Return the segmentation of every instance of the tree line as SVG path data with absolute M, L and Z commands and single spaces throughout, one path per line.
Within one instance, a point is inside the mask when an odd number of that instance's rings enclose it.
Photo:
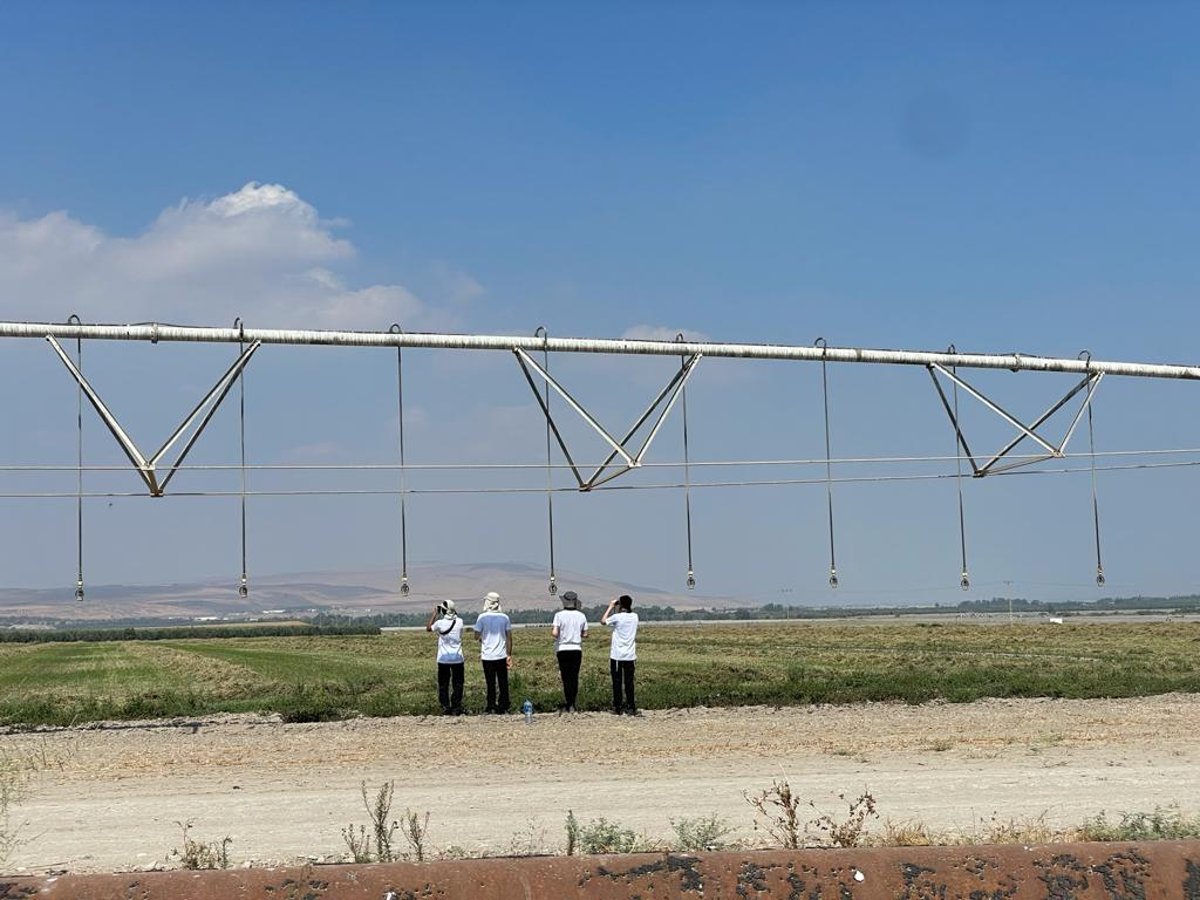
M 376 613 L 362 616 L 328 613 L 298 616 L 303 624 L 265 622 L 212 625 L 157 624 L 155 620 L 116 620 L 101 628 L 91 623 L 39 621 L 40 628 L 21 627 L 21 620 L 0 618 L 0 643 L 149 640 L 176 640 L 190 638 L 259 637 L 378 634 L 382 627 L 422 627 L 428 619 L 427 611 Z M 681 621 L 816 620 L 835 618 L 959 613 L 978 614 L 1015 612 L 1056 615 L 1090 612 L 1172 612 L 1200 613 L 1200 595 L 1168 597 L 1133 596 L 1081 601 L 1047 601 L 1000 597 L 963 601 L 950 605 L 847 607 L 805 607 L 773 603 L 752 607 L 681 610 L 669 605 L 644 605 L 636 608 L 642 622 Z M 549 624 L 554 611 L 545 609 L 508 609 L 509 616 L 515 624 Z M 590 621 L 598 621 L 606 607 L 598 605 L 583 609 Z M 477 612 L 463 613 L 464 624 L 474 624 Z

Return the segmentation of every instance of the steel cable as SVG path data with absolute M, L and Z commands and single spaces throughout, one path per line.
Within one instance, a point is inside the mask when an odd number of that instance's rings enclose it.
M 958 383 L 954 380 L 953 387 L 954 424 L 956 436 L 956 481 L 958 502 L 961 560 L 961 566 L 960 587 L 965 591 L 970 589 L 966 550 L 964 501 L 962 487 L 961 455 L 962 451 L 962 438 L 959 415 L 958 394 Z M 952 344 L 949 352 L 956 352 Z M 957 374 L 956 367 L 952 367 L 952 371 Z
M 409 595 L 410 589 L 407 567 L 406 505 L 407 485 L 407 471 L 405 455 L 404 424 L 405 426 L 402 354 L 402 347 L 396 346 L 398 426 L 398 444 L 400 487 L 400 531 L 401 577 L 399 589 L 402 595 Z M 400 333 L 401 329 L 398 323 L 393 323 L 390 329 L 392 333 Z
M 549 575 L 548 592 L 551 596 L 557 595 L 557 587 L 555 567 L 554 522 L 553 496 L 554 490 L 551 451 L 550 383 L 547 379 L 544 388 L 544 408 L 546 416 L 546 466 L 547 484 L 546 491 L 548 515 Z M 539 326 L 534 333 L 535 338 L 540 334 L 544 340 L 548 340 L 548 330 L 543 326 Z M 549 374 L 548 350 L 543 344 L 543 369 Z
M 821 364 L 824 417 L 825 458 L 827 497 L 830 562 L 830 571 L 828 580 L 831 590 L 839 587 L 839 579 L 836 567 L 832 480 L 831 446 L 827 373 L 827 361 L 823 353 Z M 824 350 L 828 350 L 825 340 L 822 336 L 815 343 Z
M 248 464 L 244 466 L 234 464 L 186 464 L 175 467 L 180 471 L 222 471 L 237 470 L 278 472 L 299 471 L 398 471 L 401 467 L 397 463 L 293 464 Z M 545 462 L 531 463 L 441 463 L 407 464 L 406 471 L 493 471 L 546 470 Z M 826 458 L 689 461 L 690 468 L 713 468 L 783 466 L 824 466 Z M 1145 449 L 1102 451 L 1093 453 L 1063 453 L 1058 461 L 1095 457 L 1100 458 L 1142 456 L 1200 455 L 1200 447 L 1192 448 Z M 955 457 L 948 455 L 831 458 L 830 463 L 838 465 L 853 465 L 951 462 Z M 0 472 L 77 472 L 78 465 L 0 464 Z M 126 472 L 129 465 L 90 465 L 82 467 L 84 472 Z M 638 467 L 645 470 L 683 468 L 684 462 L 644 462 Z M 1007 458 L 1017 460 L 1046 461 L 1046 454 L 1009 454 Z M 552 464 L 552 469 L 570 469 L 569 464 Z M 1106 471 L 1123 467 L 1100 466 L 1097 471 Z M 988 472 L 988 477 L 1009 473 L 1003 471 Z
M 241 573 L 238 593 L 241 598 L 248 597 L 247 532 L 247 515 L 246 511 L 247 485 L 246 455 L 245 448 L 245 400 L 244 369 L 238 373 L 239 393 L 239 433 L 240 455 L 240 507 Z M 245 355 L 244 326 L 240 317 L 235 319 L 235 326 L 239 331 L 239 355 Z
M 690 506 L 690 468 L 689 439 L 686 382 L 681 389 L 681 405 L 684 481 L 687 563 L 686 585 L 689 590 L 696 588 L 693 560 L 692 524 Z M 681 356 L 681 371 L 687 368 L 686 357 Z M 684 335 L 679 333 L 676 339 L 680 341 L 684 340 Z
M 83 394 L 82 384 L 77 383 L 77 549 L 77 581 L 75 595 L 76 601 L 82 601 L 85 595 L 83 573 L 83 436 L 82 422 Z M 76 367 L 82 374 L 82 338 L 76 338 L 77 350 Z M 82 324 L 80 318 L 73 313 L 68 319 L 68 323 Z
M 1100 531 L 1098 511 L 1098 505 L 1094 441 L 1093 411 L 1090 401 L 1088 407 L 1088 422 L 1089 440 L 1091 451 L 1091 463 L 1090 467 L 1095 547 L 1096 555 L 1096 573 L 1095 580 L 1097 587 L 1103 586 L 1106 580 L 1102 564 Z
M 400 494 L 398 489 L 284 489 L 278 490 L 246 490 L 245 497 L 324 496 L 391 496 Z M 961 478 L 956 472 L 942 473 L 834 477 L 833 484 L 875 484 L 941 481 Z M 825 485 L 826 478 L 771 479 L 701 482 L 689 482 L 692 489 L 711 488 L 773 487 L 796 485 Z M 409 488 L 407 494 L 414 495 L 527 494 L 547 492 L 545 487 L 512 487 L 503 488 Z M 1182 468 L 1200 466 L 1200 459 L 1179 462 L 1096 465 L 1095 472 L 1129 471 Z M 995 473 L 988 477 L 1018 477 L 1038 475 L 1069 475 L 1089 472 L 1089 466 L 1046 469 L 1028 468 Z M 594 488 L 591 492 L 610 491 L 680 490 L 686 486 L 682 481 L 646 484 L 611 484 Z M 71 491 L 0 492 L 0 499 L 76 499 L 79 493 Z M 242 497 L 240 491 L 175 491 L 156 499 L 181 497 L 194 498 Z M 144 492 L 120 491 L 93 491 L 82 494 L 85 499 L 121 498 L 144 499 L 150 496 Z M 552 488 L 554 493 L 578 493 L 578 488 L 566 486 Z

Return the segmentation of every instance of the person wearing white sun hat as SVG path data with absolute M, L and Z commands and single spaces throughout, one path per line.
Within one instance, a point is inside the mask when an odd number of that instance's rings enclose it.
M 473 627 L 480 644 L 480 656 L 486 682 L 487 698 L 485 713 L 508 713 L 510 707 L 508 673 L 512 665 L 512 640 L 510 619 L 501 609 L 499 593 L 490 592 L 485 595 L 483 610 Z

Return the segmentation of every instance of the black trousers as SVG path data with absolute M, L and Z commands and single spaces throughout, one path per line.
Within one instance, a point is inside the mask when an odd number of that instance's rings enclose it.
M 635 661 L 621 661 L 610 659 L 610 672 L 612 681 L 613 703 L 614 710 L 636 710 L 634 687 Z
M 507 660 L 503 658 L 496 660 L 481 660 L 486 683 L 487 701 L 486 711 L 504 713 L 509 711 L 510 705 Z
M 464 663 L 438 663 L 437 679 L 438 683 L 438 699 L 443 712 L 461 711 L 462 705 L 464 678 Z
M 582 658 L 582 650 L 563 650 L 556 653 L 563 689 L 565 705 L 569 707 L 575 707 L 579 686 L 579 675 Z

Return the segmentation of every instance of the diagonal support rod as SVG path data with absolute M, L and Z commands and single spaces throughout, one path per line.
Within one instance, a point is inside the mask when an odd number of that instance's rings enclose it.
M 961 447 L 972 468 L 973 474 L 978 477 L 980 470 L 962 432 L 958 416 L 952 407 L 941 384 L 933 370 L 933 365 L 926 366 L 942 404 L 955 430 L 957 444 Z
M 1029 425 L 1030 429 L 1035 430 L 1056 413 L 1084 388 L 1088 389 L 1083 403 L 1078 410 L 1057 449 L 1057 456 L 1062 456 L 1083 414 L 1090 404 L 1096 387 L 1104 374 L 1100 373 L 1086 377 Z M 1019 445 L 1026 437 L 1020 433 L 981 467 L 980 476 L 996 472 L 1005 471 L 1053 458 L 1053 456 L 1038 456 L 994 469 L 995 464 Z
M 634 468 L 640 467 L 644 457 L 700 358 L 700 354 L 691 356 L 629 429 L 621 440 L 615 439 L 579 402 L 524 350 L 513 347 L 514 353 L 560 448 L 566 458 L 581 491 L 588 491 Z M 587 480 L 583 479 L 549 410 L 546 402 L 533 380 L 531 369 L 546 381 L 610 446 L 611 452 Z M 662 404 L 667 401 L 637 452 L 632 456 L 627 446 L 637 432 Z M 601 478 L 618 455 L 624 459 L 624 467 Z
M 665 407 L 661 412 L 634 458 L 636 465 L 640 465 L 651 443 L 678 399 L 694 367 L 700 359 L 700 354 L 689 358 L 674 375 L 672 379 L 628 430 L 621 442 L 622 447 L 627 444 L 665 398 L 669 398 Z M 616 454 L 612 452 L 598 467 L 587 483 L 585 490 L 604 484 L 628 470 L 629 466 L 603 478 L 599 477 L 612 462 Z
M 524 365 L 531 367 L 588 423 L 612 448 L 615 452 L 623 457 L 628 467 L 635 467 L 639 464 L 629 454 L 623 446 L 615 440 L 601 424 L 583 408 L 581 404 L 527 353 L 519 347 L 514 347 L 513 352 Z
M 974 477 L 984 477 L 1055 458 L 1061 458 L 1083 415 L 1091 406 L 1094 393 L 1104 373 L 1089 373 L 1027 426 L 1021 423 L 953 373 L 935 364 L 928 368 L 942 403 L 955 428 L 957 438 L 973 469 Z M 969 448 L 961 431 L 961 424 L 951 409 L 944 391 L 934 372 L 935 367 L 956 384 L 962 386 L 985 405 L 1016 426 L 1020 432 L 982 465 L 978 465 Z M 1073 417 L 1062 439 L 1057 446 L 1053 446 L 1037 434 L 1036 430 L 1086 387 L 1087 392 L 1083 402 Z M 1027 438 L 1031 437 L 1049 452 L 1003 465 L 996 465 Z
M 225 373 L 152 457 L 146 458 L 52 334 L 45 337 L 64 364 L 132 464 L 154 498 L 163 496 L 165 489 L 253 354 L 262 344 L 256 340 L 244 350 Z M 167 476 L 160 481 L 158 475 L 161 460 L 199 418 L 199 423 L 190 434 L 178 456 L 171 465 L 164 467 Z
M 167 474 L 160 484 L 160 490 L 165 491 L 166 486 L 176 473 L 190 451 L 256 350 L 261 346 L 261 342 L 255 342 L 247 347 L 235 360 L 226 372 L 210 391 L 196 406 L 191 413 L 149 461 L 154 468 L 175 443 L 203 413 L 198 425 L 188 438 L 175 461 L 170 466 Z
M 132 440 L 124 431 L 116 419 L 96 393 L 90 384 L 54 337 L 50 335 L 46 339 L 65 365 L 114 437 L 134 467 L 153 492 L 154 487 L 146 477 L 148 462 Z
M 567 447 L 565 442 L 549 410 L 548 401 L 548 394 L 545 398 L 538 389 L 526 364 L 524 354 L 514 349 L 514 354 L 531 389 L 546 419 L 548 426 L 564 455 L 580 489 L 583 489 L 585 482 Z M 546 451 L 549 455 L 549 447 Z
M 1048 453 L 1057 458 L 1062 456 L 1061 450 L 1050 444 L 1010 413 L 1001 407 L 954 373 L 937 363 L 931 363 L 931 368 L 936 369 L 1002 418 L 1021 431 L 1024 435 L 1041 445 Z
M 1090 412 L 1092 406 L 1094 394 L 1104 376 L 1104 373 L 1098 373 L 1091 377 L 1087 393 L 1082 404 L 1076 414 L 1060 446 L 1060 450 L 1065 451 L 1067 444 L 1074 433 L 1085 412 Z

